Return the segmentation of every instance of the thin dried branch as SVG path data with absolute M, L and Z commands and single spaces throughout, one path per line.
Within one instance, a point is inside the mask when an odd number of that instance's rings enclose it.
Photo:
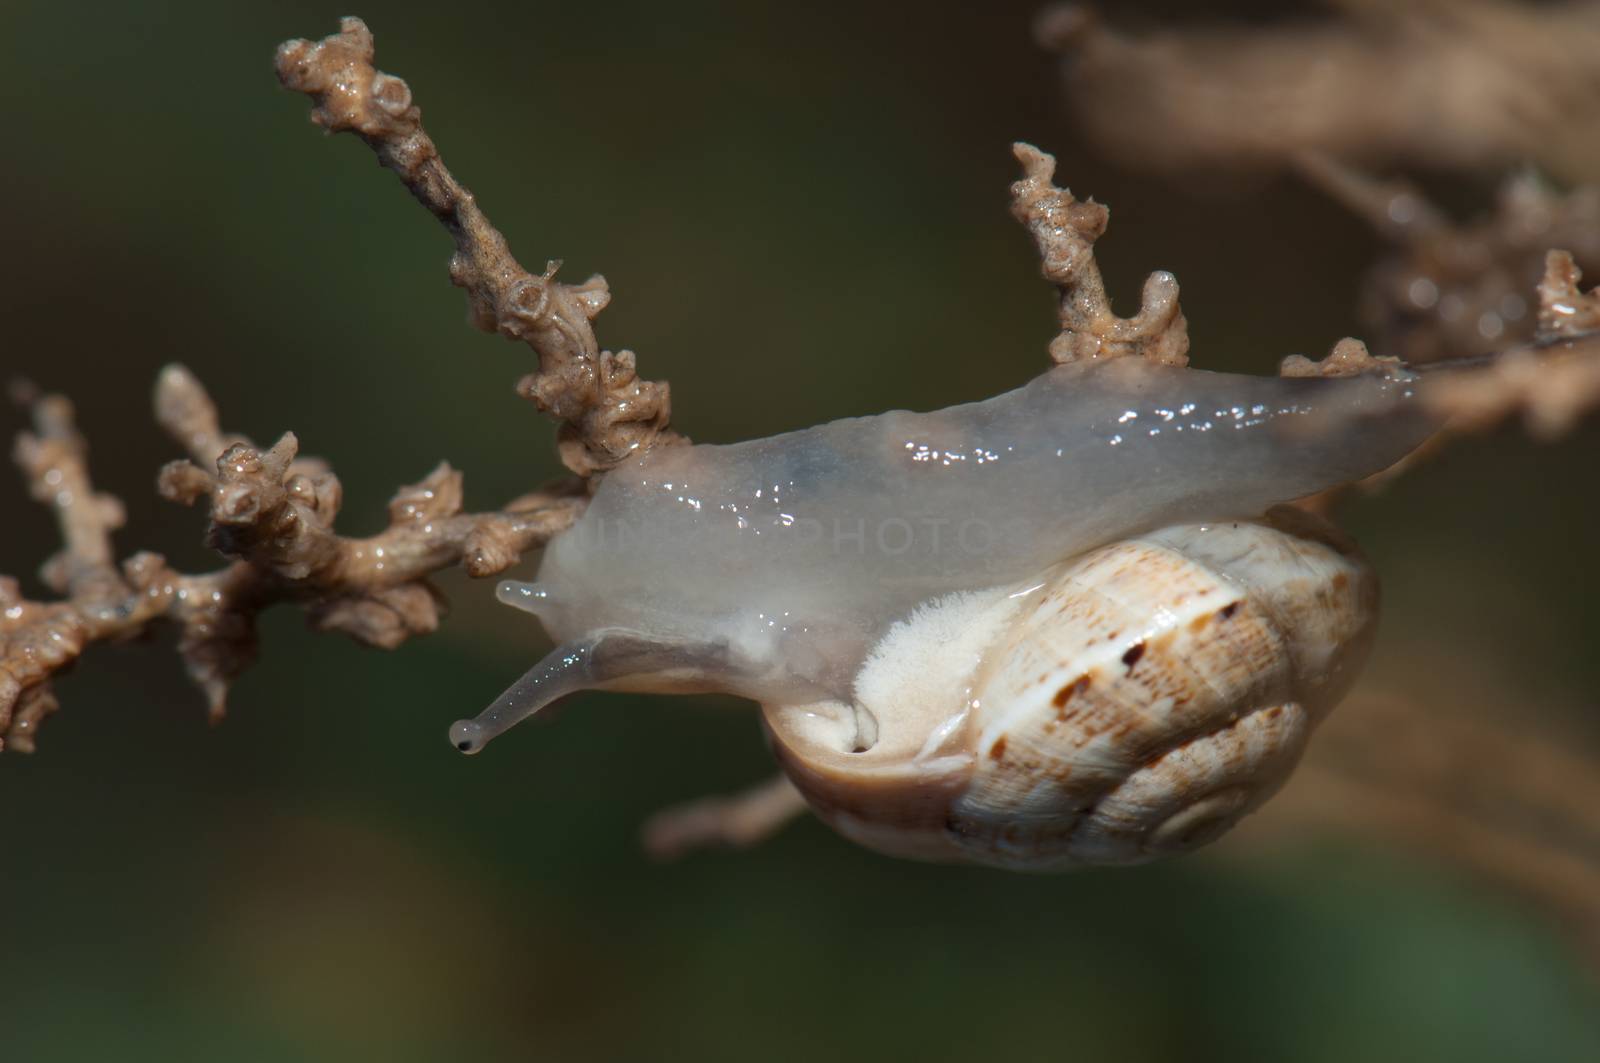
M 1534 340 L 1541 324 L 1530 303 L 1533 289 L 1547 269 L 1547 251 L 1553 247 L 1568 248 L 1576 262 L 1600 269 L 1600 186 L 1584 185 L 1562 194 L 1529 172 L 1520 172 L 1503 183 L 1494 213 L 1467 223 L 1453 222 L 1409 182 L 1377 180 L 1324 155 L 1307 154 L 1295 160 L 1301 175 L 1373 226 L 1390 243 L 1390 251 L 1366 274 L 1359 309 L 1378 352 L 1414 364 L 1492 354 Z
M 1109 209 L 1093 201 L 1079 202 L 1068 191 L 1054 185 L 1055 158 L 1030 145 L 1018 142 L 1012 150 L 1024 169 L 1024 178 L 1011 185 L 1012 213 L 1029 231 L 1038 246 L 1044 277 L 1060 289 L 1060 333 L 1049 345 L 1050 354 L 1057 363 L 1135 355 L 1173 366 L 1186 366 L 1188 346 L 1187 323 L 1179 306 L 1177 281 L 1170 272 L 1152 272 L 1144 286 L 1139 314 L 1129 319 L 1114 315 L 1093 251 L 1093 243 L 1105 232 L 1109 219 Z
M 785 775 L 780 774 L 757 786 L 733 795 L 704 798 L 663 809 L 648 820 L 641 829 L 641 841 L 646 852 L 655 859 L 666 860 L 676 859 L 698 849 L 718 847 L 748 847 L 768 838 L 809 809 L 805 799 Z
M 373 35 L 359 18 L 344 18 L 339 32 L 316 43 L 294 39 L 279 46 L 275 67 L 284 86 L 313 97 L 312 120 L 330 132 L 354 131 L 445 226 L 457 245 L 449 267 L 452 282 L 466 290 L 474 326 L 528 344 L 538 357 L 538 371 L 519 382 L 518 392 L 561 422 L 557 443 L 566 466 L 582 477 L 603 471 L 652 446 L 680 440 L 667 428 L 670 410 L 668 385 L 639 379 L 632 351 L 601 351 L 590 322 L 609 302 L 611 293 L 599 274 L 576 286 L 554 280 L 558 262 L 549 263 L 542 274 L 529 273 L 513 258 L 502 235 L 491 226 L 472 194 L 453 177 L 421 123 L 421 114 L 405 81 L 375 70 Z
M 1130 167 L 1192 171 L 1198 167 L 1230 172 L 1284 168 L 1299 152 L 1320 151 L 1353 161 L 1466 168 L 1501 167 L 1530 160 L 1567 179 L 1592 179 L 1600 169 L 1600 141 L 1587 134 L 1600 119 L 1600 3 L 1520 3 L 1498 0 L 1338 0 L 1336 17 L 1266 28 L 1213 26 L 1125 34 L 1106 26 L 1089 4 L 1061 4 L 1046 11 L 1035 26 L 1040 45 L 1061 54 L 1068 107 L 1098 148 Z
M 63 600 L 46 602 L 26 600 L 15 580 L 0 577 L 0 748 L 32 752 L 39 721 L 58 707 L 50 681 L 93 643 L 133 638 L 160 621 L 175 624 L 186 670 L 205 694 L 212 719 L 223 716 L 229 684 L 255 659 L 257 613 L 280 601 L 300 604 L 315 628 L 343 632 L 368 645 L 389 648 L 436 628 L 446 604 L 427 576 L 460 563 L 474 577 L 500 572 L 577 519 L 585 498 L 569 493 L 528 495 L 491 514 L 462 514 L 462 476 L 443 464 L 421 482 L 401 489 L 389 506 L 390 526 L 372 538 L 343 538 L 332 528 L 342 495 L 338 479 L 322 461 L 296 458 L 297 440 L 289 433 L 267 451 L 221 431 L 214 405 L 192 374 L 171 366 L 160 376 L 155 395 L 156 417 L 193 458 L 163 468 L 158 486 L 164 497 L 187 504 L 206 499 L 212 516 L 206 542 L 235 562 L 202 576 L 178 573 L 154 553 L 139 553 L 115 565 L 110 533 L 122 520 L 117 500 L 94 492 L 87 470 L 87 448 L 65 399 L 24 390 L 18 397 L 31 407 L 35 430 L 19 436 L 15 455 L 36 498 L 54 507 L 65 546 L 43 569 L 43 579 Z

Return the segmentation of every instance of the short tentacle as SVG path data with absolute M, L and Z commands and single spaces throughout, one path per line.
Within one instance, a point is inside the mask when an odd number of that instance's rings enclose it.
M 497 585 L 496 596 L 501 603 L 543 618 L 548 615 L 548 610 L 553 601 L 549 588 L 539 583 L 504 580 Z

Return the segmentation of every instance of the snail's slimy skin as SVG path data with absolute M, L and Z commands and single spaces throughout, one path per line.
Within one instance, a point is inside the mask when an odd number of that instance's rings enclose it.
M 921 698 L 902 720 L 885 722 L 870 690 L 876 661 L 919 658 L 919 647 L 948 645 L 957 657 L 997 642 L 1051 573 L 1087 552 L 1162 529 L 1257 518 L 1271 507 L 1385 469 L 1420 443 L 1434 427 L 1413 408 L 1411 382 L 1403 375 L 1370 375 L 1333 380 L 1250 377 L 1174 368 L 1129 358 L 1057 367 L 1021 388 L 985 401 L 928 413 L 896 411 L 734 445 L 663 448 L 609 472 L 580 521 L 548 544 L 535 585 L 502 585 L 501 599 L 535 612 L 561 645 L 475 721 L 457 723 L 451 740 L 468 752 L 548 701 L 579 688 L 728 692 L 755 698 L 783 728 L 847 754 L 871 751 L 891 735 L 904 756 L 929 760 L 958 726 L 965 703 L 958 690 Z M 935 653 L 905 675 L 929 688 L 970 675 L 984 662 Z

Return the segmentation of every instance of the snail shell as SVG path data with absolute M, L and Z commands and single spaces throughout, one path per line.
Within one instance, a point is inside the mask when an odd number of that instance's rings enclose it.
M 858 753 L 837 752 L 852 711 L 838 704 L 766 708 L 765 719 L 780 763 L 819 815 L 847 837 L 891 855 L 1044 870 L 1087 864 L 1132 864 L 1191 849 L 1218 837 L 1277 790 L 1295 766 L 1313 728 L 1342 696 L 1369 647 L 1377 615 L 1377 584 L 1371 569 L 1329 525 L 1286 508 L 1266 522 L 1175 526 L 1108 545 L 1059 565 L 1036 584 L 934 603 L 889 631 L 862 673 L 856 692 L 881 727 L 872 748 Z

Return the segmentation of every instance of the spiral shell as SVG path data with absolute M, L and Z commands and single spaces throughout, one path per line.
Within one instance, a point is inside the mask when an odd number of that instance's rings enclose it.
M 936 603 L 889 631 L 857 681 L 858 706 L 766 707 L 766 721 L 781 763 L 821 818 L 862 844 L 896 855 L 1030 869 L 1141 862 L 1211 842 L 1273 794 L 1292 771 L 1312 730 L 1345 692 L 1370 644 L 1377 613 L 1377 580 L 1352 546 L 1330 527 L 1294 510 L 1279 509 L 1262 522 L 1174 526 L 1119 541 L 1068 560 L 1032 583 Z M 840 748 L 842 728 L 864 710 L 880 729 L 875 743 L 860 753 Z

